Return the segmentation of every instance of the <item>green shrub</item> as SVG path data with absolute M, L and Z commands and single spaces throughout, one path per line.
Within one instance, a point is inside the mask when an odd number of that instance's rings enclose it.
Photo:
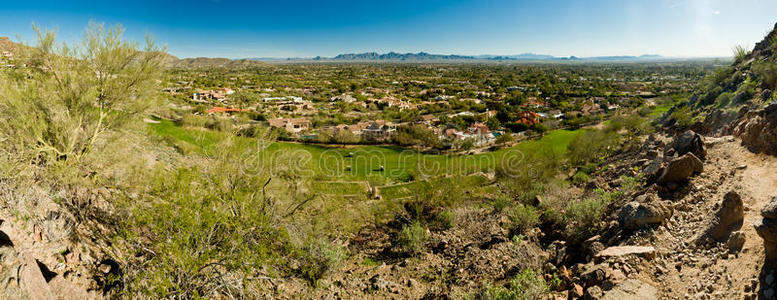
M 616 130 L 590 130 L 573 138 L 567 147 L 569 160 L 575 166 L 581 166 L 593 162 L 597 162 L 614 150 L 614 146 L 618 143 L 621 136 Z
M 499 193 L 491 202 L 491 204 L 494 210 L 494 212 L 498 213 L 502 212 L 505 208 L 509 207 L 514 201 L 512 198 L 504 194 Z
M 587 183 L 591 178 L 589 175 L 581 171 L 579 171 L 575 173 L 575 174 L 572 178 L 572 182 L 576 185 L 581 185 Z
M 715 101 L 715 102 L 719 108 L 725 107 L 729 105 L 734 96 L 733 93 L 729 92 L 725 92 L 720 94 Z
M 436 227 L 445 230 L 449 229 L 454 227 L 455 217 L 455 215 L 453 211 L 449 210 L 445 210 L 440 212 L 436 215 L 435 222 Z
M 407 252 L 411 254 L 417 254 L 421 252 L 425 249 L 425 243 L 428 238 L 426 228 L 419 222 L 414 222 L 410 224 L 405 226 L 400 232 L 398 242 L 402 249 Z
M 179 122 L 182 127 L 204 128 L 211 122 L 209 117 L 197 115 L 189 113 L 185 113 Z
M 670 117 L 674 120 L 676 124 L 682 128 L 686 128 L 690 127 L 693 123 L 693 117 L 691 113 L 691 110 L 689 106 L 683 106 L 673 111 Z
M 160 94 L 156 79 L 160 77 L 163 52 L 149 38 L 145 49 L 139 49 L 138 43 L 122 40 L 122 27 L 109 28 L 96 24 L 90 24 L 80 45 L 69 45 L 56 43 L 54 30 L 45 32 L 37 29 L 38 43 L 35 47 L 21 47 L 17 63 L 27 67 L 0 73 L 0 110 L 4 113 L 0 117 L 0 140 L 13 153 L 26 154 L 44 159 L 48 162 L 61 161 L 78 161 L 90 152 L 107 133 L 124 128 L 139 120 L 138 116 L 150 111 Z
M 598 190 L 595 195 L 576 202 L 570 203 L 565 214 L 565 219 L 569 227 L 571 238 L 578 240 L 583 240 L 596 232 L 609 204 L 616 195 Z
M 748 51 L 745 47 L 741 45 L 738 45 L 733 48 L 734 60 L 734 64 L 737 64 L 743 62 L 746 57 L 748 53 Z
M 525 269 L 510 281 L 509 286 L 494 286 L 488 283 L 484 284 L 479 291 L 475 293 L 472 298 L 476 299 L 510 300 L 519 299 L 523 300 L 534 299 L 538 299 L 550 292 L 550 288 L 543 278 L 534 271 L 530 269 Z
M 324 240 L 317 239 L 309 242 L 302 250 L 299 255 L 300 266 L 298 271 L 309 284 L 316 286 L 319 280 L 323 278 L 329 272 L 337 268 L 342 260 L 346 255 L 346 251 L 344 247 L 336 245 Z
M 515 234 L 525 233 L 529 230 L 535 227 L 539 224 L 539 219 L 540 215 L 537 210 L 537 209 L 532 206 L 522 205 L 517 205 L 509 212 L 509 216 L 511 223 L 511 230 Z
M 761 62 L 754 63 L 754 64 L 752 69 L 756 75 L 762 82 L 765 87 L 769 89 L 774 91 L 777 87 L 777 63 L 774 61 L 765 61 Z

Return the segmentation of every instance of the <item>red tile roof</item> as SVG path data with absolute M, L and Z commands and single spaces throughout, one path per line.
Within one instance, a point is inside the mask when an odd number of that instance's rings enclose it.
M 249 111 L 246 109 L 231 108 L 225 107 L 214 107 L 212 108 L 207 110 L 206 112 L 207 114 L 218 113 L 237 112 Z

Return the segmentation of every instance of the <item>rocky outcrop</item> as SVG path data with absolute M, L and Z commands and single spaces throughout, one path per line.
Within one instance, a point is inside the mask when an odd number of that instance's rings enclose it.
M 738 124 L 734 130 L 734 135 L 740 137 L 744 145 L 748 147 L 751 151 L 759 153 L 761 152 L 774 155 L 777 154 L 777 104 L 772 104 L 758 111 L 747 113 Z
M 660 184 L 677 183 L 686 182 L 692 175 L 703 172 L 703 164 L 701 160 L 692 153 L 686 153 L 686 154 L 671 161 L 666 167 L 657 182 Z
M 765 252 L 767 261 L 773 265 L 777 262 L 777 195 L 771 199 L 771 200 L 762 210 L 760 219 L 755 220 L 753 224 L 759 236 L 764 239 Z

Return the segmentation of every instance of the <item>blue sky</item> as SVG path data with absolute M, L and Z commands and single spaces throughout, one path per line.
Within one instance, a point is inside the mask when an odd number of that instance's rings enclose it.
M 27 42 L 32 41 L 31 23 L 58 30 L 60 38 L 68 41 L 77 40 L 90 20 L 111 24 L 122 24 L 127 30 L 127 37 L 139 40 L 148 32 L 160 43 L 166 44 L 170 53 L 180 57 L 292 57 L 333 56 L 340 53 L 376 51 L 419 52 L 472 55 L 479 54 L 516 54 L 528 52 L 561 56 L 589 56 L 654 54 L 690 57 L 731 55 L 733 45 L 752 47 L 777 23 L 777 0 L 546 0 L 539 1 L 505 0 L 465 0 L 325 1 L 303 0 L 255 1 L 222 0 L 190 1 L 56 1 L 40 0 L 35 1 L 8 1 L 0 5 L 0 36 L 20 37 Z

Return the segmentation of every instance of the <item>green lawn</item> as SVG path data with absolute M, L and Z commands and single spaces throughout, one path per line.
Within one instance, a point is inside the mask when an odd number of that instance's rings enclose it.
M 312 176 L 318 181 L 368 181 L 374 186 L 412 181 L 421 174 L 425 177 L 447 174 L 465 176 L 476 172 L 493 170 L 505 160 L 527 159 L 536 151 L 552 151 L 563 156 L 570 141 L 576 136 L 582 133 L 584 129 L 578 130 L 558 130 L 550 132 L 540 139 L 522 142 L 513 147 L 492 152 L 472 155 L 444 155 L 424 154 L 399 147 L 381 146 L 359 146 L 348 148 L 322 146 L 318 145 L 278 142 L 272 144 L 262 153 L 264 162 L 274 169 L 292 170 L 303 176 Z M 183 151 L 202 153 L 210 153 L 217 150 L 217 142 L 226 137 L 225 133 L 206 130 L 183 128 L 169 121 L 162 120 L 159 124 L 149 124 L 150 128 L 165 140 Z M 253 140 L 246 138 L 237 138 L 252 146 Z

